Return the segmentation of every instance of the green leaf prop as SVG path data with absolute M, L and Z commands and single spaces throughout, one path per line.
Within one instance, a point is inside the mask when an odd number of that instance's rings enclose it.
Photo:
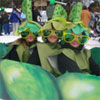
M 22 12 L 27 15 L 26 16 L 27 21 L 32 21 L 32 0 L 23 0 L 22 5 Z
M 69 15 L 69 20 L 73 22 L 79 22 L 81 19 L 81 15 L 82 7 L 82 3 L 78 2 L 72 9 Z
M 53 18 L 59 18 L 63 17 L 63 18 L 67 19 L 67 12 L 66 11 L 61 5 L 57 4 L 55 7 L 54 11 Z

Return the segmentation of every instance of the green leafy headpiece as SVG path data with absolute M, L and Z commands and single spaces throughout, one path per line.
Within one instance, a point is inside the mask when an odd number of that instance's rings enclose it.
M 23 0 L 22 5 L 22 11 L 25 15 L 26 13 L 26 20 L 28 21 L 32 21 L 32 0 Z
M 66 28 L 66 24 L 67 14 L 65 10 L 61 5 L 57 4 L 56 4 L 53 15 L 52 19 L 46 22 L 44 26 L 43 25 L 42 29 L 52 29 L 52 24 L 53 26 L 56 30 L 64 30 Z
M 15 33 L 15 35 L 17 35 L 22 34 L 20 33 L 26 30 L 29 30 L 30 32 L 35 33 L 39 31 L 41 27 L 39 24 L 33 21 L 26 21 L 22 23 L 19 27 Z
M 82 4 L 82 3 L 79 2 L 75 4 L 72 9 L 69 15 L 69 19 L 72 23 L 72 25 L 69 30 L 66 31 L 69 32 L 67 31 L 72 31 L 76 34 L 79 34 L 83 32 L 83 31 L 87 31 L 86 34 L 87 35 L 89 34 L 87 34 L 90 30 L 90 28 L 84 25 L 82 21 L 81 20 Z M 73 26 L 74 26 L 74 27 L 73 28 Z

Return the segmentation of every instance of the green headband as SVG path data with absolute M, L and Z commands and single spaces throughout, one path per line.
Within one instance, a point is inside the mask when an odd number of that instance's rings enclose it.
M 41 26 L 37 23 L 33 21 L 28 21 L 30 22 L 25 21 L 27 22 L 23 22 L 19 27 L 15 33 L 15 35 L 18 35 L 22 32 L 26 30 L 28 30 L 33 33 L 38 32 L 40 30 Z
M 68 33 L 72 33 L 73 32 L 75 34 L 80 34 L 84 32 L 85 34 L 85 35 L 89 36 L 89 35 L 88 31 L 83 28 L 80 24 L 77 24 L 76 26 L 66 31 Z

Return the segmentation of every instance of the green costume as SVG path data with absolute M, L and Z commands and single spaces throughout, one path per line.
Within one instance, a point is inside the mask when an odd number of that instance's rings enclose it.
M 56 43 L 55 44 L 49 43 L 38 43 L 37 46 L 40 60 L 41 64 L 42 67 L 56 76 L 60 75 L 60 73 L 58 69 L 54 66 L 53 67 L 51 63 L 53 62 L 50 63 L 49 58 L 49 56 L 55 55 L 59 53 L 60 52 L 59 47 L 60 49 L 60 45 Z
M 81 70 L 84 72 L 90 72 L 89 63 L 89 59 L 91 55 L 90 50 L 83 49 L 83 51 L 81 52 L 75 51 L 69 48 L 68 49 L 64 49 L 62 52 L 63 54 L 75 62 L 76 62 L 80 69 Z
M 85 49 L 80 50 L 82 51 L 75 50 L 70 47 L 69 46 L 70 46 L 68 42 L 67 44 L 68 44 L 68 47 L 66 46 L 67 47 L 61 50 L 61 54 L 60 52 L 58 55 L 54 55 L 58 57 L 56 58 L 59 59 L 57 63 L 58 63 L 58 69 L 59 69 L 61 73 L 65 73 L 67 71 L 71 72 L 75 72 L 75 69 L 77 73 L 78 72 L 82 72 L 81 71 L 85 72 L 89 72 L 90 71 L 89 64 L 89 59 L 91 55 L 90 51 Z M 78 34 L 83 33 L 84 31 L 84 35 L 88 36 L 87 37 L 89 36 L 88 31 L 89 33 L 89 28 L 84 25 L 80 20 L 81 11 L 82 9 L 82 5 L 81 3 L 77 3 L 72 9 L 69 16 L 70 21 L 73 21 L 69 24 L 68 28 L 66 25 L 66 30 L 64 36 L 63 34 L 62 42 L 61 40 L 62 45 L 66 45 L 65 41 L 65 39 L 64 39 L 67 33 L 70 33 L 71 35 L 72 32 L 77 35 Z M 74 67 L 76 66 L 76 69 Z M 70 67 L 72 68 L 67 68 Z M 54 57 L 53 55 L 52 57 Z M 63 58 L 60 58 L 61 57 Z
M 44 41 L 45 41 L 48 43 L 38 43 L 37 46 L 40 60 L 41 64 L 41 66 L 47 70 L 48 71 L 52 73 L 56 76 L 60 75 L 60 73 L 57 67 L 58 66 L 53 65 L 53 64 L 50 58 L 48 57 L 51 56 L 52 56 L 59 53 L 60 51 L 61 53 L 60 46 L 57 41 L 57 43 L 52 43 L 47 42 L 47 38 L 48 37 L 44 37 L 44 36 L 40 31 L 40 35 L 42 35 Z M 54 30 L 52 29 L 56 30 L 54 31 L 59 30 L 64 32 L 67 26 L 68 27 L 70 26 L 70 22 L 66 23 L 67 14 L 62 6 L 57 4 L 55 7 L 53 15 L 53 18 L 45 23 L 45 25 L 39 30 Z M 59 41 L 59 36 L 58 39 Z
M 23 0 L 22 5 L 22 11 L 25 15 L 26 13 L 26 21 L 21 24 L 14 34 L 17 35 L 21 35 L 22 38 L 12 43 L 10 49 L 11 47 L 11 49 L 8 53 L 4 58 L 5 58 L 17 61 L 26 62 L 33 64 L 37 64 L 38 65 L 40 64 L 39 61 L 37 50 L 36 44 L 35 42 L 37 41 L 38 33 L 41 27 L 37 22 L 32 21 L 32 8 L 31 3 L 32 5 L 32 0 Z M 35 43 L 27 43 L 25 39 L 27 39 L 27 38 L 31 32 L 32 36 L 33 34 L 34 40 L 33 42 Z M 34 55 L 33 59 L 30 57 Z M 36 62 L 34 59 L 35 59 L 35 56 L 37 60 Z M 33 62 L 29 62 L 31 61 L 33 60 L 34 61 Z M 33 55 L 33 51 L 35 52 Z
M 25 62 L 33 64 L 40 65 L 38 55 L 36 44 L 37 43 L 34 43 L 35 40 L 36 42 L 37 35 L 38 37 L 38 32 L 41 26 L 37 23 L 33 21 L 26 21 L 22 23 L 18 29 L 16 33 L 18 34 L 22 34 L 23 32 L 27 32 L 28 31 L 32 33 L 35 37 L 34 36 L 34 40 L 32 43 L 27 43 L 23 37 L 20 39 L 12 43 L 10 46 L 11 49 L 8 53 L 4 58 L 13 60 L 18 61 Z M 35 61 L 37 62 L 34 62 L 35 56 L 37 60 Z M 33 59 L 31 58 L 33 55 Z

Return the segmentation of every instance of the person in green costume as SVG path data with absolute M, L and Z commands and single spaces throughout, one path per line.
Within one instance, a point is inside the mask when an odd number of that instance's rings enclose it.
M 60 52 L 60 47 L 59 42 L 63 35 L 68 24 L 69 26 L 70 24 L 71 23 L 66 24 L 66 21 L 67 13 L 63 14 L 61 14 L 61 11 L 65 9 L 60 5 L 56 4 L 58 5 L 55 5 L 55 8 L 53 18 L 45 23 L 44 25 L 40 30 L 41 35 L 44 41 L 44 43 L 38 43 L 37 45 L 39 56 L 41 62 L 41 66 L 48 70 L 48 71 L 52 73 L 56 76 L 60 74 L 56 66 L 54 65 L 49 57 L 49 56 L 57 54 Z
M 72 9 L 72 11 L 70 14 L 69 16 L 72 16 L 72 18 L 70 18 L 72 22 L 72 23 L 72 27 L 67 30 L 66 31 L 61 41 L 61 45 L 63 49 L 62 51 L 63 52 L 57 55 L 58 60 L 57 58 L 58 64 L 59 65 L 58 68 L 59 70 L 62 74 L 66 72 L 72 72 L 87 73 L 94 74 L 98 76 L 99 74 L 100 76 L 100 67 L 96 64 L 94 60 L 92 59 L 90 50 L 88 50 L 84 48 L 84 43 L 85 45 L 88 41 L 90 37 L 89 36 L 89 32 L 88 27 L 84 26 L 80 21 L 80 17 L 78 21 L 78 19 L 80 13 L 79 14 L 79 10 L 81 12 L 81 9 L 78 8 L 82 8 L 82 7 L 81 3 L 77 3 Z M 78 14 L 77 13 L 77 12 L 74 12 L 74 16 L 73 18 L 73 14 L 72 12 L 77 11 L 78 9 Z M 75 16 L 76 14 L 76 19 L 75 20 Z M 74 25 L 76 26 L 73 27 L 73 25 Z M 78 15 L 78 16 L 77 18 L 77 15 Z
M 41 27 L 40 24 L 36 23 L 38 22 L 32 21 L 32 10 L 31 10 L 32 8 L 31 3 L 32 5 L 32 0 L 23 0 L 22 5 L 22 10 L 25 15 L 26 13 L 26 21 L 21 24 L 14 34 L 17 35 L 21 35 L 21 38 L 18 40 L 10 44 L 9 46 L 11 49 L 11 51 L 10 49 L 8 53 L 4 58 L 4 59 L 8 59 L 12 60 L 19 61 L 32 64 L 39 65 L 40 65 L 40 60 L 39 58 L 36 44 L 37 42 L 38 33 Z
M 14 42 L 10 44 L 11 48 L 12 48 L 4 58 L 4 59 L 8 59 L 18 61 L 24 62 L 37 65 L 40 65 L 40 62 L 38 54 L 36 45 L 38 34 L 38 32 L 41 26 L 35 22 L 31 21 L 27 22 L 28 21 L 24 22 L 23 22 L 20 26 L 17 31 L 21 36 L 21 38 Z

